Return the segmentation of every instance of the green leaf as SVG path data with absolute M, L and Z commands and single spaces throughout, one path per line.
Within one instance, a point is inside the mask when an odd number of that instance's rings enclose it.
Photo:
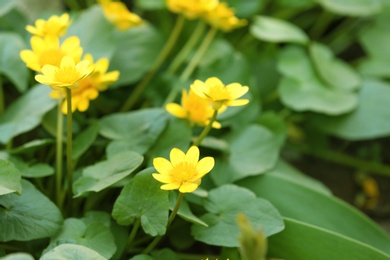
M 305 44 L 308 42 L 308 38 L 304 31 L 297 26 L 293 24 L 286 21 L 275 18 L 264 16 L 256 16 L 253 22 L 250 27 L 250 31 L 253 36 L 258 39 L 271 42 L 290 42 L 294 43 Z
M 11 104 L 7 109 L 4 114 L 0 115 L 0 142 L 4 144 L 10 141 L 14 137 L 22 133 L 24 133 L 34 128 L 39 125 L 44 114 L 56 105 L 56 101 L 49 97 L 50 87 L 42 85 L 37 85 L 30 90 L 24 95 Z
M 164 9 L 166 5 L 164 0 L 135 0 L 135 5 L 139 8 L 145 10 L 157 10 Z
M 204 205 L 208 212 L 200 218 L 207 223 L 208 227 L 197 225 L 192 226 L 191 232 L 195 239 L 204 243 L 211 245 L 231 247 L 239 247 L 238 237 L 240 233 L 238 226 L 236 222 L 238 213 L 245 214 L 255 229 L 262 227 L 267 236 L 280 232 L 284 227 L 283 221 L 277 210 L 266 200 L 260 198 L 256 198 L 255 194 L 249 190 L 235 185 L 227 184 L 210 191 L 209 196 Z
M 145 109 L 132 112 L 112 114 L 101 119 L 100 124 L 100 134 L 109 139 L 116 140 L 110 144 L 107 149 L 109 156 L 118 152 L 128 150 L 138 151 L 140 154 L 144 154 L 157 140 L 159 136 L 166 126 L 167 114 L 163 109 L 151 108 L 153 109 Z
M 290 218 L 334 232 L 372 246 L 387 253 L 390 253 L 390 237 L 370 219 L 354 208 L 337 198 L 323 192 L 319 192 L 316 188 L 309 186 L 291 178 L 287 178 L 282 174 L 277 174 L 267 173 L 261 176 L 251 177 L 236 183 L 255 192 L 257 196 L 267 199 L 278 209 L 282 216 Z
M 331 231 L 320 228 L 303 222 L 288 218 L 284 219 L 286 226 L 285 230 L 269 238 L 268 256 L 274 258 L 279 258 L 295 260 L 305 259 L 328 260 L 343 260 L 347 259 L 362 260 L 372 259 L 381 260 L 389 259 L 390 256 L 368 245 L 359 242 Z
M 12 240 L 25 241 L 52 236 L 58 232 L 62 226 L 63 220 L 61 213 L 54 203 L 53 203 L 35 188 L 32 184 L 25 180 L 22 180 L 22 195 L 10 194 L 0 196 L 0 241 L 6 242 Z
M 146 172 L 142 173 L 139 173 L 123 188 L 114 205 L 112 215 L 120 225 L 131 225 L 136 219 L 140 219 L 143 230 L 148 234 L 152 236 L 165 235 L 168 218 L 169 207 L 168 192 L 160 189 L 161 183 L 154 179 L 150 173 Z
M 136 170 L 140 166 L 143 161 L 143 157 L 137 153 L 130 151 L 126 151 L 116 154 L 105 161 L 99 162 L 95 164 L 84 169 L 81 177 L 74 182 L 73 187 L 75 193 L 75 197 L 79 197 L 87 192 L 92 191 L 98 192 L 104 189 L 109 187 L 127 176 Z
M 164 130 L 154 144 L 148 154 L 150 159 L 149 165 L 150 165 L 154 157 L 162 157 L 167 158 L 172 148 L 175 147 L 184 150 L 188 149 L 190 144 L 192 134 L 192 130 L 187 121 L 186 120 L 175 118 L 177 117 L 170 116 L 168 120 L 166 128 Z
M 38 139 L 40 140 L 35 140 L 25 143 L 22 145 L 7 151 L 10 154 L 21 154 L 32 153 L 36 151 L 38 149 L 46 146 L 53 143 L 54 142 L 53 139 Z
M 108 260 L 95 251 L 87 247 L 81 245 L 71 244 L 61 244 L 45 254 L 39 259 L 42 260 L 78 260 L 82 259 L 101 260 Z
M 47 164 L 41 163 L 30 164 L 25 162 L 21 159 L 19 157 L 13 156 L 9 156 L 9 161 L 13 163 L 15 166 L 20 172 L 22 177 L 31 178 L 37 178 L 49 176 L 53 174 L 54 174 L 54 168 L 51 166 Z
M 14 0 L 4 0 L 0 2 L 0 16 L 4 15 L 6 13 L 15 6 L 16 1 Z
M 341 1 L 337 0 L 317 0 L 317 2 L 323 6 L 327 10 L 334 13 L 342 15 L 355 16 L 366 16 L 373 15 L 377 13 L 381 10 L 382 5 L 380 0 L 372 0 L 368 1 L 364 0 L 345 0 Z
M 138 255 L 137 255 L 129 259 L 132 260 L 154 260 L 154 258 L 148 255 L 142 254 Z
M 21 175 L 19 171 L 11 162 L 0 159 L 0 195 L 2 195 L 17 192 L 15 193 L 21 194 L 22 190 L 21 179 Z
M 120 70 L 120 76 L 118 81 L 113 84 L 110 88 L 115 88 L 115 87 L 128 84 L 133 83 L 140 79 L 153 65 L 164 43 L 157 30 L 147 23 L 144 23 L 143 25 L 135 27 L 116 35 L 115 40 L 117 43 L 117 48 L 111 60 L 111 70 Z M 130 61 L 137 61 L 135 62 L 128 62 Z
M 166 248 L 164 248 L 164 249 L 156 251 L 155 249 L 151 254 L 152 255 L 154 259 L 163 260 L 179 260 L 181 259 L 175 252 L 170 249 Z
M 240 0 L 226 0 L 229 6 L 233 8 L 235 15 L 241 18 L 248 18 L 257 13 L 262 6 L 263 4 L 263 0 L 248 0 L 244 1 Z
M 44 250 L 47 252 L 54 249 L 61 244 L 75 244 L 83 246 L 95 251 L 102 256 L 109 259 L 113 256 L 116 250 L 116 247 L 113 236 L 110 230 L 110 217 L 108 213 L 102 212 L 88 212 L 86 216 L 82 219 L 70 218 L 66 219 L 61 232 L 51 239 L 49 246 Z
M 284 76 L 280 82 L 278 87 L 281 99 L 282 102 L 288 107 L 297 111 L 308 111 L 306 110 L 332 115 L 339 115 L 353 110 L 357 105 L 357 98 L 356 94 L 349 91 L 334 88 L 328 85 L 317 77 L 311 62 L 302 48 L 294 47 L 291 46 L 284 49 L 280 54 L 278 66 L 279 70 Z
M 351 68 L 347 63 L 339 59 L 335 59 L 334 55 L 330 49 L 324 45 L 317 43 L 312 43 L 310 46 L 310 55 L 315 67 L 321 78 L 328 85 L 341 90 L 356 90 L 361 83 L 360 75 Z
M 89 127 L 79 134 L 76 137 L 73 142 L 72 151 L 72 159 L 74 160 L 78 158 L 87 151 L 89 147 L 93 144 L 98 134 L 99 129 L 99 125 L 96 123 L 92 123 Z
M 6 255 L 8 256 L 0 257 L 0 260 L 34 260 L 34 256 L 33 258 L 30 254 L 24 253 L 14 253 L 10 254 Z
M 83 48 L 83 54 L 90 53 L 94 57 L 94 61 L 101 58 L 106 58 L 110 59 L 113 55 L 115 51 L 116 47 L 116 43 L 114 34 L 115 28 L 107 20 L 104 15 L 99 5 L 94 5 L 81 13 L 81 15 L 75 18 L 68 30 L 66 36 L 77 36 L 80 40 L 80 44 Z M 91 28 L 95 28 L 92 31 Z
M 233 133 L 228 138 L 230 145 L 229 151 L 230 149 L 229 165 L 236 174 L 230 179 L 233 181 L 244 178 L 248 176 L 261 174 L 272 168 L 277 161 L 281 145 L 279 136 L 269 129 L 260 125 L 250 125 Z
M 23 61 L 20 58 L 19 54 L 21 50 L 25 49 L 25 45 L 22 39 L 18 34 L 12 33 L 8 33 L 2 32 L 0 35 L 0 58 L 0 76 L 4 75 L 8 77 L 10 81 L 14 84 L 19 91 L 22 92 L 26 91 L 28 85 L 29 73 L 27 68 Z
M 390 84 L 383 81 L 365 80 L 363 83 L 362 88 L 359 94 L 359 105 L 356 110 L 348 114 L 335 117 L 317 116 L 312 119 L 311 124 L 321 131 L 349 140 L 364 140 L 387 136 L 390 134 L 390 111 L 387 107 L 390 99 Z

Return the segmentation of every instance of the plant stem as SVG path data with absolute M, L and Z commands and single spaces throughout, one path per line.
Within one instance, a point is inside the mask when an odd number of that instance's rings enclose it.
M 167 230 L 173 221 L 179 209 L 184 197 L 184 193 L 179 193 L 179 196 L 176 204 L 168 220 L 167 226 L 166 228 Z M 143 254 L 148 254 L 158 243 L 161 240 L 162 236 L 156 236 L 155 238 L 148 246 L 143 252 Z
M 213 116 L 212 117 L 209 123 L 204 129 L 201 134 L 198 138 L 193 144 L 193 146 L 199 146 L 200 144 L 207 135 L 211 129 L 212 127 L 213 122 L 215 122 L 218 112 L 218 110 L 214 110 Z
M 170 74 L 176 72 L 179 67 L 185 59 L 189 54 L 190 51 L 192 50 L 203 34 L 205 27 L 205 23 L 201 20 L 199 20 L 199 21 L 193 33 L 192 33 L 190 38 L 189 38 L 184 46 L 176 56 L 170 65 L 167 70 Z
M 0 73 L 0 114 L 2 114 L 3 113 L 5 108 L 4 99 L 4 91 L 2 81 L 2 76 Z
M 179 79 L 179 80 L 183 82 L 189 79 L 190 75 L 191 75 L 210 45 L 217 31 L 216 27 L 211 27 L 199 48 L 187 66 L 184 70 Z M 176 87 L 172 88 L 172 89 L 164 103 L 165 104 L 172 102 L 180 91 L 180 89 Z
M 120 111 L 122 112 L 130 110 L 135 104 L 143 92 L 146 88 L 148 84 L 154 76 L 171 51 L 178 38 L 179 35 L 182 30 L 185 20 L 184 16 L 179 16 L 176 21 L 174 28 L 171 33 L 164 47 L 155 61 L 150 71 L 146 75 L 141 82 L 139 82 L 132 93 L 125 102 Z
M 57 123 L 56 145 L 56 184 L 55 186 L 56 192 L 57 205 L 61 210 L 63 201 L 62 186 L 62 173 L 63 151 L 63 116 L 61 108 L 62 106 L 63 99 L 61 95 L 58 99 Z
M 127 242 L 126 247 L 129 247 L 132 243 L 136 235 L 141 223 L 139 218 L 136 218 L 131 231 Z
M 376 162 L 363 160 L 359 158 L 356 158 L 352 156 L 344 154 L 339 152 L 321 149 L 317 149 L 313 150 L 308 147 L 294 145 L 293 148 L 299 152 L 307 155 L 312 156 L 328 161 L 350 167 L 358 169 L 363 171 L 367 171 L 371 173 L 380 175 L 390 177 L 390 166 L 381 164 Z
M 73 179 L 72 158 L 72 99 L 71 90 L 70 88 L 66 88 L 67 108 L 67 169 L 68 191 L 68 200 L 70 212 L 71 214 L 73 210 L 73 197 L 72 199 L 73 191 Z

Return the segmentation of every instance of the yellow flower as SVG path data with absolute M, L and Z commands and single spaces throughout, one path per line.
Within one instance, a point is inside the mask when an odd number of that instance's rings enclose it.
M 125 4 L 121 2 L 113 2 L 110 0 L 98 0 L 99 4 L 100 4 L 107 19 L 111 22 L 121 31 L 127 30 L 128 29 L 139 25 L 142 24 L 142 19 L 137 15 L 129 11 Z
M 170 153 L 170 161 L 164 158 L 160 157 L 154 159 L 153 164 L 158 173 L 152 174 L 155 179 L 163 183 L 160 189 L 167 190 L 175 190 L 177 189 L 182 193 L 194 192 L 201 183 L 201 178 L 206 174 L 211 171 L 215 163 L 213 157 L 206 157 L 200 160 L 199 159 L 199 148 L 193 145 L 186 153 L 177 148 L 173 148 Z
M 238 83 L 232 83 L 225 86 L 217 77 L 212 77 L 203 82 L 199 80 L 195 80 L 193 84 L 191 84 L 191 90 L 195 92 L 198 96 L 207 100 L 211 103 L 213 109 L 216 110 L 223 109 L 224 106 L 241 106 L 246 104 L 250 101 L 246 99 L 236 99 L 242 96 L 248 92 L 249 88 Z
M 179 13 L 182 14 L 189 19 L 194 19 L 199 17 L 203 15 L 207 12 L 215 8 L 218 4 L 219 0 L 185 0 L 187 1 L 179 0 L 167 0 L 166 3 L 169 10 L 175 13 Z
M 94 64 L 95 68 L 91 75 L 82 79 L 78 83 L 79 87 L 71 89 L 72 99 L 72 113 L 77 109 L 78 111 L 83 112 L 88 109 L 90 100 L 95 100 L 98 96 L 100 91 L 106 90 L 108 86 L 117 80 L 119 76 L 119 71 L 113 71 L 106 73 L 109 65 L 109 61 L 105 58 L 101 58 Z M 60 98 L 65 98 L 66 92 L 63 88 L 59 90 L 55 90 L 50 93 L 51 97 L 56 99 Z M 86 54 L 83 59 L 90 62 L 90 65 L 94 63 L 92 55 Z M 67 102 L 65 99 L 62 104 L 62 112 L 67 115 Z
M 234 13 L 233 9 L 229 7 L 226 3 L 219 3 L 215 8 L 206 13 L 204 17 L 205 19 L 211 26 L 226 32 L 228 32 L 232 30 L 246 25 L 247 21 L 246 20 L 237 18 Z
M 179 118 L 187 119 L 191 122 L 201 126 L 205 126 L 209 124 L 210 120 L 213 115 L 214 111 L 209 102 L 195 94 L 191 89 L 188 95 L 186 90 L 183 90 L 181 102 L 182 106 L 175 103 L 170 103 L 166 105 L 166 110 L 173 115 Z M 217 128 L 221 128 L 221 124 L 215 121 L 214 121 L 211 127 Z
M 80 42 L 79 38 L 75 36 L 69 37 L 60 45 L 58 37 L 48 36 L 42 38 L 37 36 L 33 36 L 30 41 L 32 50 L 21 50 L 20 55 L 21 59 L 25 62 L 27 67 L 35 71 L 40 72 L 42 67 L 47 64 L 59 66 L 61 61 L 64 56 L 69 56 L 73 58 L 77 63 L 80 59 L 83 51 L 80 46 Z
M 64 56 L 62 59 L 59 67 L 52 65 L 48 64 L 43 66 L 41 72 L 43 74 L 36 75 L 35 78 L 37 81 L 43 84 L 48 85 L 55 89 L 66 88 L 74 88 L 78 87 L 78 82 L 92 73 L 94 69 L 94 66 L 90 64 L 89 60 L 84 60 L 76 64 L 73 58 L 69 56 Z
M 26 30 L 32 34 L 40 37 L 51 36 L 57 37 L 62 36 L 65 34 L 67 29 L 71 23 L 69 19 L 69 15 L 66 13 L 60 16 L 54 15 L 52 16 L 46 21 L 42 19 L 39 19 L 35 21 L 35 27 L 30 25 L 26 25 Z

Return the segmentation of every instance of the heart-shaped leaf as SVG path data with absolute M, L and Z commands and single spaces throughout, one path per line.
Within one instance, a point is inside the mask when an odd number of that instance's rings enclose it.
M 48 252 L 41 257 L 40 260 L 78 260 L 82 259 L 101 260 L 108 260 L 95 251 L 87 247 L 81 245 L 73 244 L 61 244 Z
M 21 179 L 21 175 L 19 171 L 11 162 L 0 159 L 0 196 L 5 194 L 12 193 L 17 192 L 15 193 L 21 194 L 22 190 Z

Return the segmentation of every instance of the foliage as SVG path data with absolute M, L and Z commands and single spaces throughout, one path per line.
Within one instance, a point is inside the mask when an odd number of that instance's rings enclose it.
M 344 148 L 364 142 L 386 141 L 390 134 L 389 111 L 390 79 L 390 6 L 386 1 L 336 0 L 226 0 L 226 5 L 219 6 L 219 15 L 210 15 L 217 1 L 194 7 L 198 1 L 170 1 L 175 11 L 170 11 L 164 0 L 123 1 L 131 10 L 121 4 L 119 16 L 110 16 L 112 1 L 42 0 L 38 1 L 2 0 L 0 4 L 0 194 L 0 259 L 242 259 L 252 260 L 249 255 L 266 255 L 266 259 L 390 259 L 390 235 L 358 209 L 333 195 L 328 187 L 291 166 L 292 158 L 309 155 L 350 167 L 350 173 L 380 174 L 390 178 L 390 167 L 385 165 L 384 154 L 374 156 Z M 84 54 L 89 53 L 100 67 L 92 72 L 93 62 L 80 61 L 89 72 L 79 73 L 79 62 L 67 55 L 63 64 L 44 65 L 41 71 L 30 71 L 21 59 L 20 52 L 30 48 L 30 36 L 24 27 L 63 13 L 70 13 L 71 23 L 63 21 L 68 28 L 60 43 L 67 37 L 77 37 Z M 67 114 L 67 121 L 63 120 L 62 109 L 83 96 L 82 108 Z M 51 87 L 36 83 L 34 79 L 39 72 L 48 75 L 44 83 L 60 88 L 63 94 L 53 95 Z M 71 63 L 75 78 L 59 85 L 60 80 L 69 80 L 69 67 Z M 187 172 L 199 174 L 192 179 L 183 177 Z M 191 187 L 178 191 L 184 181 Z M 263 246 L 255 251 L 251 241 Z M 164 191 L 157 180 L 166 180 Z M 179 107 L 183 90 L 186 96 Z M 192 146 L 200 147 L 184 154 Z M 73 96 L 78 86 L 84 87 Z

